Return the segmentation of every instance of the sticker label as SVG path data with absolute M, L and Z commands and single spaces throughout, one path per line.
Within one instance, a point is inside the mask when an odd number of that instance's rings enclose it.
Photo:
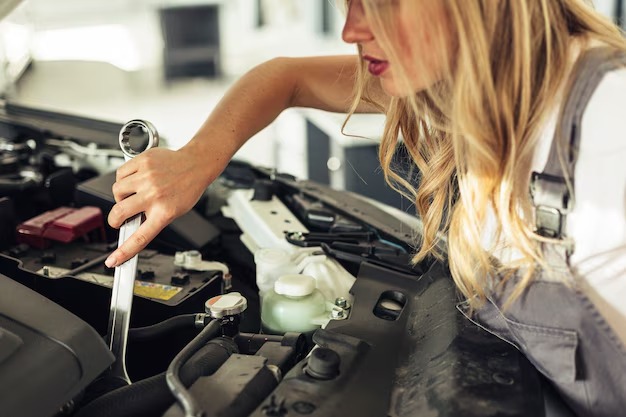
M 171 299 L 180 292 L 183 288 L 162 284 L 135 280 L 134 285 L 134 294 L 140 296 L 163 301 L 167 301 Z M 76 275 L 76 278 L 110 288 L 112 288 L 114 279 L 112 276 L 86 272 Z M 41 275 L 52 277 L 59 277 L 70 271 L 68 269 L 53 267 L 46 267 L 46 272 L 43 268 L 36 272 Z

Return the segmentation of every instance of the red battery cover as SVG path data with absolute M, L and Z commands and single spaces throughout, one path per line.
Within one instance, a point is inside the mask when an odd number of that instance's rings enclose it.
M 62 207 L 49 211 L 30 219 L 22 223 L 17 226 L 17 234 L 16 238 L 18 243 L 24 243 L 36 248 L 43 249 L 49 246 L 50 243 L 44 239 L 44 232 L 54 221 L 67 215 L 75 210 L 75 209 L 67 207 Z
M 47 239 L 68 243 L 81 237 L 96 229 L 100 229 L 102 239 L 105 240 L 105 234 L 102 211 L 97 207 L 86 206 L 71 212 L 62 217 L 56 219 L 43 231 L 43 237 Z

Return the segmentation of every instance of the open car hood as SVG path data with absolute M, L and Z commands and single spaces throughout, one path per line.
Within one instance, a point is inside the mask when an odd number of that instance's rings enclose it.
M 2 2 L 0 2 L 0 20 L 4 19 L 7 15 L 11 13 L 21 2 L 22 4 L 22 0 L 5 0 Z

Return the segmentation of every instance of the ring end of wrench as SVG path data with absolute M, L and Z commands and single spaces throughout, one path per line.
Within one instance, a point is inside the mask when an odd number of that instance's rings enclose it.
M 133 149 L 130 145 L 130 135 L 133 128 L 140 128 L 148 134 L 148 143 L 144 151 L 148 149 L 159 146 L 159 137 L 158 132 L 152 123 L 148 121 L 140 119 L 134 119 L 129 121 L 122 126 L 119 136 L 119 144 L 122 151 L 127 159 L 132 158 L 138 155 L 143 151 L 139 152 Z

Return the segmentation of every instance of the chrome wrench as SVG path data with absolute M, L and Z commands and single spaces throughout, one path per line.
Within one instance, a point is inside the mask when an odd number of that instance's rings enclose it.
M 107 339 L 109 347 L 116 359 L 109 371 L 109 376 L 119 379 L 127 384 L 131 383 L 126 369 L 125 358 L 127 340 L 138 259 L 138 254 L 115 268 L 114 279 L 108 327 Z M 133 128 L 141 128 L 148 133 L 148 143 L 145 150 L 158 146 L 158 133 L 151 123 L 141 120 L 130 120 L 122 128 L 119 135 L 119 143 L 126 161 L 142 153 L 133 150 L 130 144 L 130 135 Z M 142 212 L 124 221 L 119 231 L 118 247 L 122 245 L 140 226 L 142 222 Z

